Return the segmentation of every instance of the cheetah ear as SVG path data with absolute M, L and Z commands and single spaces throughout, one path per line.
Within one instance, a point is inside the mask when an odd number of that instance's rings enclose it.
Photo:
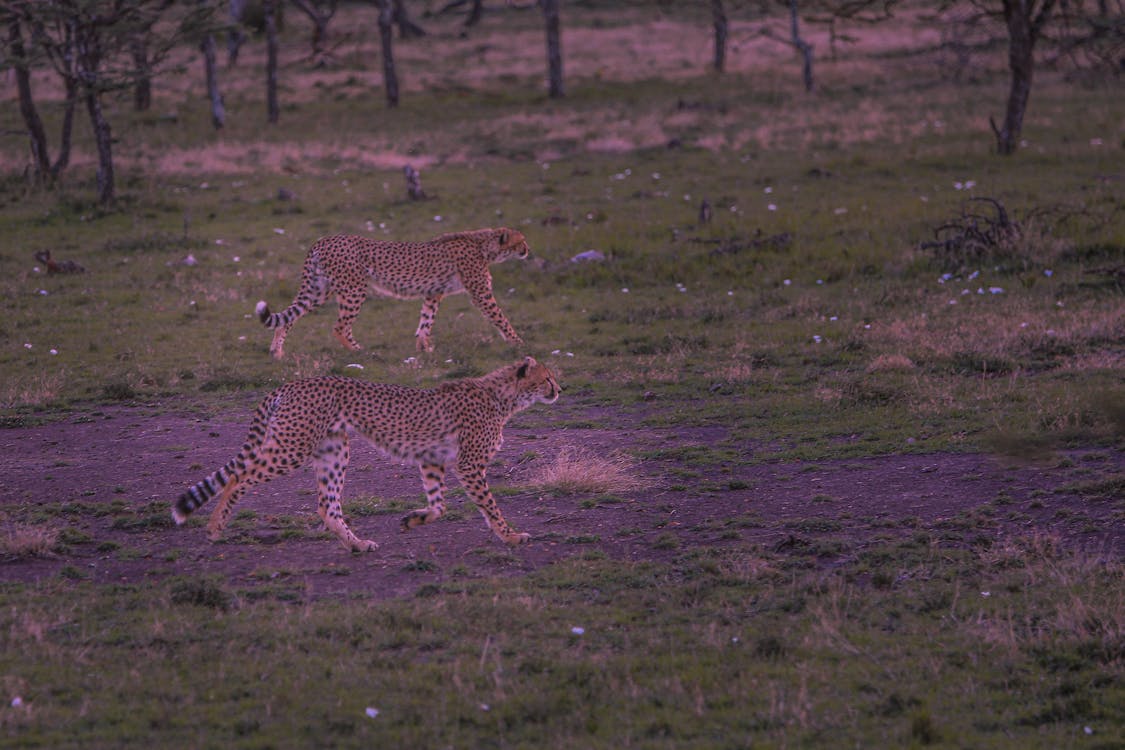
M 527 377 L 530 368 L 536 364 L 536 362 L 531 356 L 527 356 L 516 371 L 516 376 L 518 380 Z

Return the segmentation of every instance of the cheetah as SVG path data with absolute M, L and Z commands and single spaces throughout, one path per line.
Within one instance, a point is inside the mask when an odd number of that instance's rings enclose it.
M 319 239 L 309 250 L 303 268 L 300 289 L 292 303 L 280 313 L 271 313 L 265 300 L 257 303 L 256 312 L 262 323 L 276 331 L 269 350 L 275 358 L 283 358 L 285 339 L 296 320 L 326 302 L 330 293 L 335 292 L 338 303 L 338 317 L 332 333 L 347 349 L 361 350 L 352 333 L 352 326 L 361 306 L 371 292 L 400 299 L 420 298 L 424 300 L 415 336 L 417 351 L 432 351 L 431 331 L 440 301 L 447 295 L 468 291 L 473 303 L 500 332 L 505 340 L 520 345 L 524 344 L 502 311 L 493 294 L 489 265 L 515 257 L 526 260 L 530 249 L 523 234 L 516 230 L 500 228 L 444 234 L 424 242 L 379 241 L 359 236 L 342 234 Z
M 427 507 L 410 511 L 401 520 L 402 531 L 438 520 L 445 512 L 444 492 L 446 471 L 450 468 L 498 538 L 513 546 L 527 542 L 529 534 L 515 532 L 504 519 L 486 481 L 486 468 L 502 444 L 502 429 L 511 416 L 537 403 L 554 403 L 562 392 L 552 371 L 530 356 L 481 377 L 455 380 L 431 389 L 372 383 L 342 376 L 322 376 L 290 382 L 267 395 L 257 407 L 246 441 L 236 457 L 182 494 L 171 510 L 176 524 L 182 524 L 191 513 L 215 496 L 219 499 L 207 525 L 210 539 L 217 542 L 230 519 L 237 499 L 250 487 L 296 470 L 312 457 L 317 481 L 319 517 L 347 548 L 356 552 L 377 549 L 375 541 L 358 539 L 345 522 L 340 500 L 349 459 L 348 432 L 359 433 L 386 455 L 419 466 Z

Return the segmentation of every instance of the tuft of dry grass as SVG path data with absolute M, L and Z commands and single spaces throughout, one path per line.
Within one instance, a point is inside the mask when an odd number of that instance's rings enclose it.
M 601 455 L 586 449 L 571 446 L 562 448 L 552 463 L 543 467 L 530 481 L 530 485 L 536 488 L 570 494 L 584 493 L 611 494 L 633 491 L 644 488 L 648 483 L 636 473 L 636 463 L 632 458 L 620 453 Z
M 33 557 L 44 557 L 50 555 L 57 544 L 59 535 L 56 529 L 17 524 L 10 528 L 0 541 L 0 558 L 11 559 L 19 559 Z
M 38 373 L 26 379 L 15 378 L 0 388 L 0 409 L 6 409 L 22 407 L 33 407 L 42 405 L 58 399 L 67 375 L 65 371 L 56 373 Z
M 908 372 L 915 369 L 915 365 L 912 360 L 905 356 L 900 354 L 881 354 L 874 359 L 866 368 L 866 372 L 870 373 L 881 372 Z

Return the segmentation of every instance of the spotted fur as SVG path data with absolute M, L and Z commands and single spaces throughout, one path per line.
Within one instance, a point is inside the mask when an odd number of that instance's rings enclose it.
M 537 402 L 553 403 L 562 391 L 549 368 L 530 357 L 481 377 L 454 381 L 429 389 L 374 383 L 337 376 L 325 376 L 290 382 L 270 394 L 258 405 L 246 441 L 236 458 L 187 490 L 176 502 L 171 513 L 177 525 L 214 496 L 219 498 L 208 525 L 210 539 L 217 540 L 231 518 L 236 501 L 249 487 L 292 472 L 312 458 L 317 480 L 319 516 L 347 548 L 361 552 L 377 548 L 375 541 L 358 539 L 345 522 L 340 501 L 349 458 L 348 431 L 360 434 L 389 456 L 419 466 L 427 505 L 401 518 L 402 530 L 435 521 L 445 513 L 444 485 L 447 468 L 452 470 L 495 534 L 508 544 L 519 545 L 530 537 L 512 530 L 503 517 L 485 480 L 486 467 L 502 444 L 502 429 L 511 416 Z
M 431 331 L 440 301 L 448 295 L 467 291 L 473 303 L 493 324 L 507 341 L 522 345 L 522 340 L 508 321 L 494 297 L 489 266 L 513 257 L 527 258 L 529 247 L 523 234 L 512 229 L 500 228 L 445 234 L 424 242 L 381 241 L 353 235 L 336 235 L 320 239 L 310 248 L 304 264 L 300 289 L 292 303 L 283 312 L 271 313 L 265 300 L 257 303 L 256 312 L 263 325 L 276 330 L 269 350 L 274 357 L 282 358 L 285 339 L 294 323 L 307 313 L 323 304 L 334 291 L 338 302 L 338 318 L 333 330 L 335 336 L 347 348 L 357 350 L 361 348 L 353 336 L 352 325 L 370 292 L 402 299 L 420 298 L 424 300 L 415 337 L 418 351 L 432 351 Z

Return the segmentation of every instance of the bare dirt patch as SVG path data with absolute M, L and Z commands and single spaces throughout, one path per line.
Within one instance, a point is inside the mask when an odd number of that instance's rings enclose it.
M 1043 465 L 1011 464 L 981 453 L 901 455 L 807 463 L 752 463 L 754 446 L 734 446 L 743 460 L 726 465 L 705 465 L 689 458 L 692 449 L 729 445 L 726 428 L 655 429 L 615 414 L 612 425 L 597 429 L 533 427 L 542 417 L 522 415 L 507 429 L 505 446 L 489 475 L 506 516 L 517 529 L 532 533 L 532 544 L 512 551 L 493 538 L 474 509 L 454 500 L 450 518 L 401 534 L 398 517 L 423 501 L 416 469 L 396 464 L 355 440 L 345 497 L 367 509 L 363 515 L 350 514 L 352 529 L 382 545 L 375 553 L 351 554 L 318 527 L 310 468 L 251 490 L 239 507 L 255 514 L 236 523 L 223 543 L 211 544 L 199 522 L 173 527 L 169 504 L 187 487 L 230 458 L 242 442 L 254 397 L 238 394 L 217 418 L 188 402 L 97 408 L 57 423 L 0 430 L 0 539 L 31 527 L 53 529 L 61 543 L 50 553 L 0 555 L 0 580 L 30 582 L 59 576 L 105 583 L 159 581 L 170 576 L 219 576 L 236 586 L 298 586 L 305 595 L 403 596 L 452 580 L 492 575 L 522 575 L 572 556 L 602 555 L 621 560 L 668 560 L 706 546 L 743 554 L 757 550 L 800 556 L 826 570 L 848 561 L 872 546 L 923 536 L 935 546 L 987 546 L 1013 536 L 1042 535 L 1095 556 L 1119 559 L 1125 546 L 1121 497 L 1089 488 L 1119 485 L 1125 464 L 1119 451 L 1076 450 Z M 612 496 L 542 494 L 527 489 L 529 479 L 560 452 L 575 445 L 594 452 L 626 451 L 644 457 L 636 465 L 648 488 Z M 581 406 L 551 406 L 553 423 L 604 424 L 608 415 Z

